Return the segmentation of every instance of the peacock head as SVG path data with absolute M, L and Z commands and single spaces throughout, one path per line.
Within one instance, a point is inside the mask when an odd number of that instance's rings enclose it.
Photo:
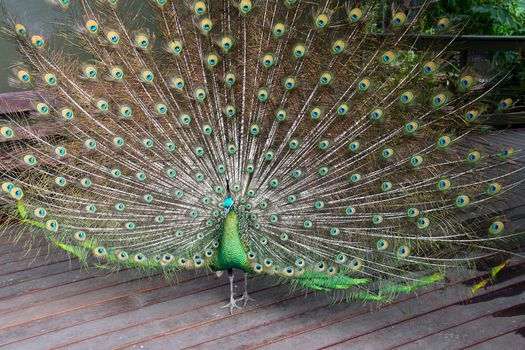
M 234 204 L 234 200 L 230 197 L 228 197 L 224 199 L 223 204 L 225 211 L 226 215 L 231 209 L 233 209 Z

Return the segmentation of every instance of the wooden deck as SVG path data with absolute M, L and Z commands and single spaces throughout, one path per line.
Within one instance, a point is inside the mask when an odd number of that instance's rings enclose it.
M 416 295 L 405 295 L 395 302 L 379 309 L 359 302 L 333 304 L 326 295 L 290 294 L 286 286 L 276 286 L 266 279 L 251 279 L 249 289 L 256 301 L 232 316 L 220 306 L 226 303 L 229 291 L 227 277 L 216 279 L 211 275 L 188 273 L 182 276 L 179 284 L 170 286 L 161 276 L 142 277 L 129 270 L 113 273 L 82 269 L 76 260 L 70 260 L 64 252 L 48 251 L 44 243 L 27 254 L 22 244 L 12 244 L 4 238 L 0 242 L 0 349 L 215 349 L 465 349 L 516 349 L 525 347 L 525 260 L 516 260 L 498 276 L 497 281 L 469 298 L 468 291 L 473 284 L 480 281 L 488 273 L 481 271 L 466 272 L 450 280 L 446 285 L 436 285 L 422 290 Z M 242 283 L 238 283 L 237 290 L 242 292 Z

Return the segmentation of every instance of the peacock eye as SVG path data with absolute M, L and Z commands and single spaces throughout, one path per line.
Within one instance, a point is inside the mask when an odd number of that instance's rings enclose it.
M 86 23 L 86 27 L 89 32 L 93 34 L 96 34 L 98 31 L 98 27 L 99 29 L 98 23 L 94 20 L 88 20 Z
M 269 68 L 273 66 L 275 62 L 275 55 L 272 53 L 267 53 L 262 56 L 261 61 L 262 64 L 265 68 Z
M 419 128 L 419 123 L 415 121 L 411 122 L 410 122 L 405 125 L 405 131 L 409 134 L 414 134 Z
M 315 18 L 315 26 L 319 29 L 323 28 L 328 25 L 330 20 L 328 15 L 324 13 L 320 14 Z
M 26 71 L 25 70 L 21 70 L 17 72 L 17 76 L 19 80 L 20 81 L 24 83 L 29 83 L 31 82 L 31 78 L 30 74 Z
M 107 111 L 109 106 L 107 101 L 102 99 L 100 100 L 98 100 L 96 104 L 100 112 L 105 112 Z
M 43 103 L 39 103 L 36 105 L 36 109 L 40 115 L 45 115 L 49 114 L 50 110 L 49 106 L 47 104 Z
M 347 43 L 343 40 L 341 39 L 339 39 L 332 43 L 332 51 L 334 54 L 338 54 L 343 52 L 346 48 L 347 47 Z
M 40 49 L 44 47 L 45 46 L 45 42 L 43 38 L 42 37 L 38 35 L 35 35 L 31 37 L 31 42 L 32 44 L 35 48 Z
M 155 77 L 154 73 L 150 70 L 143 70 L 141 74 L 141 80 L 144 82 L 149 83 L 153 82 L 153 81 Z
M 450 24 L 450 20 L 447 18 L 441 18 L 440 20 L 439 18 L 437 25 L 438 29 L 443 30 L 447 29 L 448 28 Z
M 390 64 L 394 62 L 396 59 L 396 54 L 392 51 L 386 51 L 386 52 L 382 54 L 381 59 L 382 62 L 386 64 Z
M 362 17 L 363 15 L 363 11 L 359 8 L 354 8 L 349 12 L 348 17 L 348 19 L 350 23 L 355 23 L 359 21 Z
M 471 151 L 471 152 L 467 154 L 467 161 L 470 163 L 475 163 L 481 159 L 481 153 L 478 151 Z
M 510 98 L 504 98 L 506 99 L 502 99 L 499 103 L 499 109 L 504 110 L 505 110 L 512 106 L 513 102 L 514 101 Z
M 47 221 L 46 221 L 45 225 L 47 229 L 48 230 L 53 232 L 57 232 L 58 230 L 59 225 L 57 221 L 55 220 L 49 220 Z
M 505 225 L 502 221 L 498 220 L 496 220 L 490 225 L 489 229 L 489 233 L 496 235 L 502 233 L 505 227 Z
M 61 114 L 64 119 L 69 120 L 73 118 L 74 117 L 74 113 L 71 109 L 67 108 L 63 108 L 61 111 Z
M 133 113 L 131 107 L 127 106 L 121 106 L 119 110 L 121 116 L 127 118 L 131 117 Z
M 348 147 L 351 151 L 356 152 L 358 151 L 360 147 L 360 143 L 358 141 L 355 141 L 348 144 L 350 145 Z
M 115 45 L 119 43 L 120 39 L 120 35 L 115 31 L 109 31 L 106 36 L 107 40 L 112 44 Z
M 56 185 L 60 187 L 64 187 L 67 183 L 66 179 L 62 177 L 56 177 L 54 181 Z
M 182 52 L 183 48 L 183 44 L 181 40 L 173 40 L 168 43 L 168 51 L 178 56 Z
M 315 107 L 310 111 L 310 115 L 311 119 L 315 120 L 319 120 L 321 118 L 322 114 L 323 111 L 319 107 Z
M 377 224 L 381 224 L 383 221 L 383 216 L 381 215 L 374 215 L 372 219 L 372 222 L 377 225 Z
M 205 90 L 202 88 L 197 88 L 194 93 L 197 100 L 202 101 L 206 98 L 207 95 Z
M 411 92 L 413 91 L 405 91 L 400 97 L 400 99 L 401 103 L 406 104 L 408 104 L 413 101 L 414 97 L 414 94 Z
M 24 163 L 31 166 L 37 164 L 37 159 L 34 155 L 30 154 L 23 156 Z
M 212 30 L 213 26 L 213 22 L 208 18 L 205 18 L 200 21 L 200 25 L 201 31 L 203 34 L 206 34 Z
M 298 44 L 293 47 L 293 53 L 295 58 L 303 58 L 306 52 L 306 46 L 305 46 L 302 44 Z
M 268 98 L 269 93 L 267 89 L 264 87 L 262 88 L 260 88 L 257 93 L 258 99 L 261 101 L 266 101 Z
M 296 178 L 300 177 L 302 175 L 302 171 L 301 169 L 297 169 L 292 172 L 292 176 Z
M 0 132 L 3 137 L 7 139 L 9 139 L 13 138 L 14 134 L 14 131 L 9 127 L 5 126 L 0 128 Z
M 9 192 L 9 195 L 13 198 L 17 200 L 23 199 L 24 193 L 21 189 L 17 187 L 13 187 Z
M 203 124 L 202 132 L 206 135 L 211 135 L 211 134 L 213 130 L 211 126 L 207 124 L 205 124 L 204 126 Z
M 420 212 L 417 208 L 409 208 L 407 211 L 407 216 L 411 218 L 418 216 Z
M 202 173 L 199 172 L 195 174 L 195 179 L 199 182 L 200 182 L 204 181 L 205 177 Z M 182 190 L 180 193 L 184 194 L 183 193 Z
M 476 110 L 471 110 L 467 112 L 466 112 L 464 116 L 464 118 L 468 123 L 472 122 L 476 120 L 479 114 L 480 113 Z
M 410 253 L 410 249 L 406 246 L 402 246 L 398 248 L 397 252 L 397 256 L 401 258 L 407 257 Z
M 417 222 L 417 226 L 419 229 L 423 229 L 427 228 L 430 224 L 430 220 L 429 219 L 425 217 L 420 217 Z
M 431 60 L 423 65 L 423 74 L 428 75 L 430 75 L 436 72 L 437 70 L 437 64 Z
M 51 73 L 48 73 L 44 75 L 44 81 L 48 84 L 46 85 L 52 86 L 56 86 L 57 84 L 57 79 L 55 75 Z
M 57 146 L 54 151 L 56 152 L 54 153 L 60 157 L 66 156 L 67 152 L 65 148 L 61 146 Z
M 275 111 L 276 120 L 277 119 L 279 121 L 283 121 L 287 119 L 287 114 L 286 110 L 282 109 Z
M 4 182 L 1 187 L 3 191 L 9 193 L 14 187 L 14 185 L 10 182 Z
M 16 24 L 15 27 L 15 32 L 20 36 L 25 36 L 27 34 L 27 30 L 24 25 L 20 24 Z
M 295 78 L 291 77 L 286 77 L 283 84 L 286 90 L 292 90 L 295 86 L 296 82 Z
M 392 157 L 394 154 L 394 150 L 391 148 L 387 148 L 383 150 L 382 153 L 383 158 L 387 159 Z
M 389 244 L 386 240 L 382 239 L 381 239 L 377 242 L 376 246 L 379 251 L 383 251 L 387 249 L 388 249 Z
M 206 3 L 203 1 L 196 1 L 193 6 L 193 7 L 195 14 L 200 15 L 204 14 L 207 10 Z
M 352 174 L 350 178 L 353 183 L 357 183 L 357 182 L 361 181 L 362 177 L 362 175 L 357 173 L 356 174 Z
M 394 26 L 399 26 L 404 25 L 407 19 L 407 15 L 403 12 L 397 12 L 393 17 L 392 22 Z
M 417 156 L 413 156 L 410 160 L 411 165 L 415 167 L 420 166 L 422 164 L 423 164 L 424 159 L 423 158 L 421 155 L 415 155 Z
M 319 79 L 319 83 L 322 85 L 328 85 L 332 82 L 333 78 L 333 74 L 332 73 L 327 71 L 322 73 L 320 78 Z
M 88 188 L 92 185 L 92 183 L 90 179 L 88 178 L 82 178 L 80 181 L 80 183 L 83 187 Z
M 439 93 L 432 98 L 432 103 L 434 107 L 440 107 L 444 105 L 448 102 L 448 96 L 443 93 Z
M 289 148 L 293 150 L 298 148 L 300 144 L 299 140 L 295 139 L 291 139 L 289 143 Z
M 239 9 L 241 13 L 241 14 L 245 15 L 249 13 L 252 9 L 252 1 L 250 0 L 241 0 L 239 4 Z
M 281 23 L 278 23 L 274 25 L 273 30 L 274 37 L 278 39 L 279 38 L 283 36 L 286 30 L 286 28 L 285 24 Z

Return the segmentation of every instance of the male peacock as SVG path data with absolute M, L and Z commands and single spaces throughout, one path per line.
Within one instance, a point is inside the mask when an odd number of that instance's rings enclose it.
M 34 236 L 45 235 L 48 241 L 87 262 L 95 256 L 101 266 L 116 265 L 172 273 L 179 270 L 204 268 L 229 272 L 231 291 L 229 311 L 237 307 L 233 291 L 233 268 L 248 274 L 272 275 L 295 286 L 322 291 L 340 291 L 347 300 L 389 301 L 395 296 L 442 280 L 446 270 L 509 251 L 523 236 L 508 229 L 508 220 L 492 206 L 493 199 L 525 182 L 522 149 L 472 146 L 472 137 L 492 124 L 491 113 L 510 109 L 513 99 L 497 94 L 508 72 L 480 72 L 457 64 L 458 56 L 448 50 L 455 37 L 443 45 L 423 48 L 418 37 L 430 0 L 410 8 L 391 4 L 390 19 L 385 21 L 383 7 L 375 1 L 289 0 L 155 0 L 139 15 L 126 10 L 131 1 L 107 0 L 53 0 L 70 19 L 60 32 L 65 48 L 53 47 L 51 37 L 32 29 L 29 21 L 10 17 L 2 32 L 17 44 L 25 62 L 14 66 L 11 84 L 38 92 L 33 111 L 28 117 L 13 116 L 1 126 L 3 146 L 10 159 L 2 161 L 2 214 L 8 217 L 4 225 L 22 221 Z M 438 18 L 433 33 L 446 34 L 460 31 L 462 24 L 447 18 Z M 61 130 L 60 136 L 48 137 L 30 125 L 35 119 L 48 121 Z M 252 300 L 245 289 L 242 301 Z

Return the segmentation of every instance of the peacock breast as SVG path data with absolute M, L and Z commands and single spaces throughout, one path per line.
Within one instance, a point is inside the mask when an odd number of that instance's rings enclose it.
M 237 214 L 232 209 L 228 214 L 225 220 L 222 234 L 221 235 L 220 243 L 218 253 L 218 263 L 220 269 L 227 269 L 236 268 L 246 270 L 248 266 L 248 258 L 246 249 L 239 235 Z

